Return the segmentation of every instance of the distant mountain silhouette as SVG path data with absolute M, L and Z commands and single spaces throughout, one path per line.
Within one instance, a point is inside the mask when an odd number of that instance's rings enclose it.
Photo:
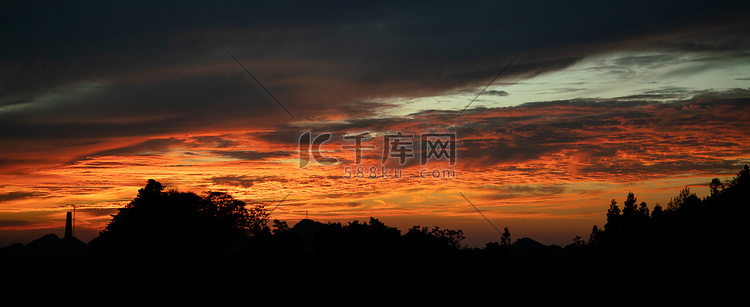
M 561 257 L 565 251 L 562 247 L 555 245 L 545 245 L 528 237 L 524 237 L 518 239 L 510 245 L 510 249 L 519 265 L 524 264 L 529 257 L 538 254 L 542 254 L 553 257 Z
M 48 234 L 26 244 L 16 243 L 9 246 L 0 248 L 0 287 L 0 292 L 12 294 L 16 298 L 18 303 L 29 302 L 37 302 L 42 298 L 58 295 L 67 288 L 66 279 L 72 278 L 77 261 L 86 252 L 87 244 L 74 237 L 66 238 L 61 238 L 55 234 Z
M 54 233 L 50 233 L 32 241 L 25 245 L 21 243 L 16 243 L 9 246 L 0 248 L 0 251 L 12 253 L 16 252 L 41 255 L 44 255 L 52 257 L 56 257 L 56 254 L 64 252 L 66 245 L 66 239 L 60 237 Z M 86 243 L 73 236 L 70 242 L 73 254 L 79 254 L 85 251 Z
M 513 253 L 520 258 L 523 258 L 529 254 L 536 251 L 543 250 L 547 250 L 559 255 L 562 253 L 562 247 L 555 245 L 545 245 L 539 242 L 527 237 L 523 237 L 518 239 L 510 245 L 510 248 Z
M 302 219 L 290 229 L 290 232 L 300 238 L 302 242 L 304 250 L 306 262 L 311 263 L 313 262 L 315 255 L 314 249 L 313 245 L 315 237 L 319 234 L 325 229 L 326 225 L 320 222 L 315 221 L 308 219 Z

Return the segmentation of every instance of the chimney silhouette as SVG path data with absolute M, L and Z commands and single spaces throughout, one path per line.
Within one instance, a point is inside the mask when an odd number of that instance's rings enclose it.
M 72 214 L 71 212 L 67 212 L 65 228 L 64 238 L 68 239 L 72 238 L 72 230 L 73 232 L 72 225 Z
M 71 212 L 67 212 L 66 218 L 65 231 L 63 239 L 64 249 L 63 251 L 66 261 L 71 259 L 72 255 L 72 249 L 71 245 L 73 240 L 72 214 Z

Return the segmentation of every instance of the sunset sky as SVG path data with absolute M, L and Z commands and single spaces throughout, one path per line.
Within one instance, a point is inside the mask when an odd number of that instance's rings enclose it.
M 750 159 L 750 2 L 744 1 L 475 1 L 360 2 L 356 1 L 97 2 L 7 1 L 0 4 L 0 247 L 15 242 L 26 243 L 50 232 L 62 236 L 65 214 L 76 206 L 76 235 L 87 243 L 151 178 L 179 191 L 225 191 L 251 205 L 261 204 L 273 210 L 272 218 L 288 221 L 290 226 L 306 216 L 322 222 L 367 221 L 371 216 L 403 230 L 416 225 L 464 230 L 469 247 L 501 240 L 494 227 L 508 227 L 513 239 L 527 236 L 545 244 L 568 245 L 577 234 L 587 239 L 593 225 L 603 226 L 611 198 L 621 204 L 630 190 L 652 209 L 657 203 L 663 206 L 686 185 L 703 198 L 711 178 L 731 179 Z M 418 135 L 432 133 L 456 134 L 456 164 L 441 159 L 419 165 Z M 313 161 L 300 169 L 298 141 L 306 130 L 314 136 L 331 132 L 332 139 L 321 146 L 324 156 L 338 159 L 334 165 Z M 382 163 L 384 136 L 399 133 L 414 135 L 414 157 L 402 165 L 392 156 Z M 346 178 L 357 167 L 402 170 L 404 178 Z M 363 142 L 376 148 L 363 151 L 363 160 L 357 165 L 347 137 L 367 132 L 374 137 Z M 454 171 L 455 177 L 419 177 L 420 170 Z

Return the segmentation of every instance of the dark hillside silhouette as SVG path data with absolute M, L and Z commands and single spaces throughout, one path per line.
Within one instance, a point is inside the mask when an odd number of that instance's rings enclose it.
M 65 284 L 75 268 L 78 259 L 86 251 L 86 244 L 74 237 L 61 238 L 55 234 L 48 234 L 26 244 L 18 243 L 0 248 L 0 293 L 12 294 L 17 298 L 16 303 L 33 302 L 37 298 L 59 294 L 61 288 L 67 288 Z
M 616 262 L 619 268 L 631 273 L 670 279 L 680 276 L 693 280 L 737 270 L 744 261 L 741 256 L 745 254 L 743 247 L 747 237 L 746 221 L 750 199 L 750 168 L 746 165 L 733 180 L 725 185 L 717 178 L 710 183 L 711 195 L 701 199 L 686 186 L 678 195 L 671 199 L 665 208 L 657 204 L 649 214 L 648 204 L 642 202 L 636 206 L 637 198 L 631 191 L 625 200 L 623 210 L 619 210 L 617 203 L 614 199 L 607 213 L 607 222 L 602 230 L 595 226 L 590 236 L 590 242 L 568 257 L 578 268 L 594 272 Z

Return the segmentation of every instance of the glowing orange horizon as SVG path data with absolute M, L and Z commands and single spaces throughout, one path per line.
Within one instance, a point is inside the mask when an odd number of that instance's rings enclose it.
M 350 125 L 321 121 L 313 128 L 336 135 L 321 147 L 326 155 L 339 158 L 339 164 L 326 166 L 313 163 L 303 169 L 299 169 L 297 139 L 306 130 L 300 123 L 274 129 L 222 130 L 121 139 L 93 144 L 82 150 L 65 152 L 71 162 L 50 167 L 41 166 L 2 174 L 0 193 L 11 199 L 4 200 L 0 213 L 9 220 L 33 220 L 37 222 L 2 226 L 4 232 L 55 228 L 62 215 L 74 205 L 78 206 L 77 228 L 94 232 L 103 228 L 116 209 L 128 203 L 148 179 L 157 179 L 169 188 L 199 193 L 209 190 L 225 191 L 252 206 L 258 204 L 273 208 L 288 195 L 285 201 L 274 210 L 271 218 L 291 221 L 300 219 L 306 214 L 320 221 L 342 221 L 375 217 L 407 227 L 411 224 L 466 226 L 479 237 L 492 239 L 492 231 L 458 193 L 464 193 L 489 218 L 501 225 L 516 225 L 517 235 L 532 234 L 560 243 L 562 237 L 585 236 L 593 225 L 602 223 L 610 198 L 621 199 L 630 191 L 652 208 L 658 203 L 663 205 L 684 186 L 695 187 L 694 191 L 705 195 L 705 186 L 713 177 L 728 180 L 740 167 L 732 164 L 749 157 L 750 139 L 741 133 L 749 120 L 744 113 L 724 114 L 724 104 L 708 104 L 698 114 L 686 108 L 652 104 L 621 107 L 623 112 L 639 112 L 640 118 L 621 117 L 609 110 L 614 117 L 592 119 L 602 107 L 583 104 L 544 106 L 535 105 L 468 112 L 460 123 L 433 124 L 445 118 L 445 114 L 428 112 L 386 121 L 364 121 Z M 433 131 L 456 131 L 460 146 L 457 163 L 452 166 L 440 161 L 423 166 L 416 163 L 401 165 L 392 161 L 382 165 L 382 134 L 396 131 L 415 134 Z M 370 142 L 377 148 L 363 153 L 361 165 L 353 165 L 353 152 L 341 148 L 346 142 L 341 136 L 366 131 L 376 136 Z M 344 178 L 346 167 L 402 169 L 405 178 Z M 730 120 L 704 123 L 704 130 L 694 130 L 695 118 L 706 112 Z M 454 170 L 456 178 L 420 178 L 419 170 Z M 725 167 L 700 168 L 714 163 Z M 277 137 L 274 133 L 285 133 L 286 139 Z M 587 120 L 591 127 L 580 123 L 581 118 Z

